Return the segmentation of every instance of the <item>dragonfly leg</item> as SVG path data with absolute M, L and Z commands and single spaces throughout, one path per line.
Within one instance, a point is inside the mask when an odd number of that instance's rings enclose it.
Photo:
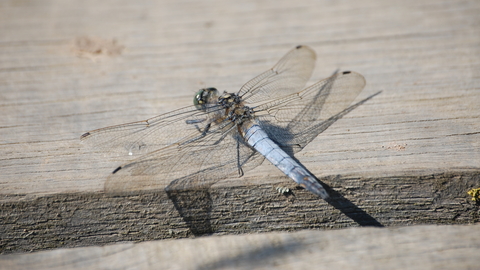
M 237 151 L 237 156 L 236 161 L 237 159 L 237 165 L 239 176 L 240 177 L 244 175 L 244 173 L 240 163 L 241 162 L 240 159 L 240 143 L 241 143 L 238 139 L 236 143 L 237 145 L 236 149 Z

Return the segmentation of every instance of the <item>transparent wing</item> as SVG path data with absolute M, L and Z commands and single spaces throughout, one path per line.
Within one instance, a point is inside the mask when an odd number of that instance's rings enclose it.
M 215 114 L 215 107 L 209 109 L 209 114 L 198 110 L 194 106 L 190 106 L 151 118 L 146 120 L 108 127 L 95 130 L 86 133 L 81 136 L 81 140 L 106 153 L 115 153 L 135 155 L 144 154 L 178 142 L 190 140 L 200 134 L 219 114 Z M 297 46 L 288 53 L 271 69 L 246 83 L 239 92 L 246 98 L 250 98 L 249 102 L 256 102 L 270 99 L 297 91 L 303 87 L 310 77 L 314 67 L 316 57 L 314 51 L 307 46 Z
M 315 65 L 316 57 L 315 52 L 310 48 L 308 46 L 300 45 L 290 51 L 271 69 L 259 75 L 242 86 L 238 93 L 240 97 L 251 104 L 270 100 L 300 91 L 305 85 L 310 78 Z
M 264 158 L 253 149 L 246 145 L 238 133 L 236 126 L 230 122 L 226 121 L 209 130 L 205 136 L 183 143 L 177 143 L 142 156 L 120 167 L 107 180 L 105 187 L 105 192 L 122 192 L 140 190 L 151 190 L 164 189 L 167 185 L 169 189 L 188 189 L 207 186 L 212 184 L 218 180 L 242 175 L 244 170 L 248 170 L 261 164 Z
M 213 120 L 215 114 L 215 110 L 221 111 L 221 107 L 213 107 L 210 113 L 206 113 L 195 108 L 195 106 L 190 106 L 151 118 L 146 120 L 107 127 L 91 131 L 86 133 L 81 136 L 81 140 L 106 153 L 117 153 L 134 155 L 147 153 L 167 146 L 176 143 L 188 141 L 204 135 L 202 133 Z
M 292 154 L 301 150 L 319 134 L 340 118 L 353 101 L 366 85 L 366 82 L 363 76 L 354 72 L 347 71 L 339 73 L 320 81 L 296 94 L 290 95 L 261 105 L 254 108 L 257 121 L 270 137 L 289 153 Z

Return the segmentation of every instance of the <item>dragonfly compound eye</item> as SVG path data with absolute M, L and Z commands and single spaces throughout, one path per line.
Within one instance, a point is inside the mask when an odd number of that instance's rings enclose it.
M 195 107 L 199 110 L 203 110 L 203 112 L 206 108 L 206 104 L 214 98 L 216 97 L 218 92 L 216 88 L 206 88 L 199 90 L 194 96 L 193 102 Z

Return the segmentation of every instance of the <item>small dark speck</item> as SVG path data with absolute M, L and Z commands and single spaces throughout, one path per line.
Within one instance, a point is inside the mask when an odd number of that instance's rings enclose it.
M 122 167 L 121 166 L 117 168 L 111 173 L 114 174 L 119 171 Z
M 82 139 L 90 135 L 90 133 L 88 132 L 86 133 L 83 134 L 83 136 L 82 134 L 80 138 Z
M 297 47 L 296 45 L 296 49 L 298 49 L 302 48 L 302 45 L 298 45 Z
M 341 74 L 347 75 L 345 74 L 350 74 L 352 72 L 350 71 L 345 71 Z

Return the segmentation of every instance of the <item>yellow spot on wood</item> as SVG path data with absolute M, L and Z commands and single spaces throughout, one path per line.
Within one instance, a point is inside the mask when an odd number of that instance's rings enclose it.
M 480 201 L 480 188 L 475 188 L 477 189 L 472 189 L 467 192 L 471 197 L 472 195 L 472 200 L 475 201 Z

